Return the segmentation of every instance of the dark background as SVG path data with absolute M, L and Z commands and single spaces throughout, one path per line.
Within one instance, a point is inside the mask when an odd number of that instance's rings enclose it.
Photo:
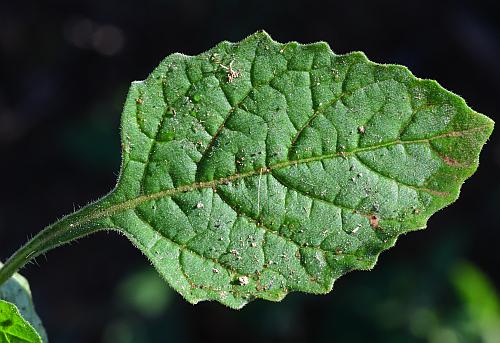
M 327 41 L 337 54 L 362 49 L 373 62 L 406 64 L 418 77 L 436 79 L 445 87 L 463 96 L 471 107 L 498 120 L 500 64 L 500 15 L 493 1 L 332 1 L 323 3 L 311 1 L 136 1 L 0 1 L 0 259 L 5 260 L 12 252 L 45 225 L 111 190 L 119 169 L 119 121 L 121 109 L 130 81 L 144 79 L 163 57 L 174 52 L 197 54 L 225 39 L 236 41 L 262 28 L 279 41 Z M 143 256 L 124 237 L 103 232 L 51 252 L 22 271 L 30 280 L 38 311 L 53 342 L 180 342 L 184 341 L 291 342 L 500 342 L 500 255 L 499 251 L 500 235 L 500 139 L 497 128 L 482 154 L 479 172 L 463 186 L 461 197 L 455 204 L 430 218 L 429 229 L 402 237 L 395 248 L 383 254 L 373 272 L 353 272 L 337 282 L 332 293 L 322 296 L 291 294 L 280 304 L 257 301 L 236 312 L 216 303 L 189 304 L 160 281 Z

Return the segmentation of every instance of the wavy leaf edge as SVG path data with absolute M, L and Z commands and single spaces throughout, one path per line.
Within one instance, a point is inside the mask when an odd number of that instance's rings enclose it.
M 444 88 L 436 80 L 418 78 L 405 66 L 397 64 L 383 64 L 370 61 L 362 51 L 355 51 L 343 54 L 337 54 L 332 51 L 328 43 L 322 41 L 304 44 L 293 41 L 283 44 L 276 41 L 264 31 L 259 31 L 240 41 L 235 43 L 224 41 L 216 45 L 226 44 L 236 45 L 252 37 L 259 36 L 269 40 L 274 44 L 285 46 L 293 44 L 303 47 L 310 47 L 321 46 L 328 49 L 329 53 L 337 57 L 345 57 L 353 55 L 357 55 L 369 65 L 401 69 L 402 73 L 406 73 L 412 79 L 429 83 L 434 87 L 437 87 L 438 91 L 451 96 L 465 107 L 476 115 L 487 117 L 473 110 L 467 105 L 465 100 L 455 93 Z M 234 303 L 233 299 L 226 301 L 227 294 L 222 295 L 194 297 L 186 296 L 184 289 L 177 287 L 175 283 L 168 279 L 154 260 L 154 254 L 138 241 L 134 235 L 118 227 L 110 229 L 126 235 L 138 249 L 143 252 L 167 283 L 183 296 L 188 302 L 195 304 L 201 301 L 218 301 L 225 305 L 235 309 L 240 309 L 248 303 L 256 298 L 279 302 L 289 293 L 302 290 L 286 290 L 270 297 L 263 295 L 258 297 L 248 294 L 248 299 Z M 381 253 L 394 246 L 399 236 L 414 231 L 426 228 L 429 216 L 422 225 L 398 234 L 389 241 L 385 247 L 365 261 L 345 273 L 356 270 L 371 270 L 376 264 Z M 134 88 L 147 82 L 168 58 L 174 55 L 189 59 L 208 53 L 214 48 L 193 56 L 177 53 L 167 56 L 145 81 L 134 81 L 127 97 L 128 101 L 136 102 L 138 98 Z M 477 157 L 469 167 L 469 172 L 461 178 L 456 194 L 447 194 L 449 203 L 442 207 L 450 205 L 458 199 L 462 183 L 475 172 L 480 162 Z M 482 126 L 471 128 L 471 132 L 484 130 L 488 131 L 485 136 L 490 136 L 494 123 L 490 121 Z M 151 198 L 158 199 L 169 195 L 169 192 L 183 192 L 189 189 L 168 189 L 154 194 Z M 315 294 L 326 294 L 332 291 L 334 282 L 339 278 L 334 278 L 324 289 L 307 293 Z M 125 159 L 123 159 L 116 187 L 108 196 L 112 196 L 120 186 L 120 182 L 123 176 Z M 209 188 L 216 184 L 223 184 L 228 180 L 220 179 L 202 184 L 200 188 Z M 122 146 L 122 157 L 126 152 L 126 144 L 127 138 L 124 133 L 122 120 L 122 130 L 121 134 Z M 141 196 L 132 200 L 130 208 L 135 207 L 135 203 L 151 200 Z M 449 132 L 451 136 L 456 135 L 467 134 L 467 129 L 462 132 Z M 246 275 L 242 274 L 236 278 L 246 284 Z M 260 169 L 252 171 L 251 175 L 262 174 L 264 170 Z M 102 213 L 109 215 L 105 209 Z M 251 176 L 249 174 L 241 177 Z M 204 285 L 199 285 L 202 289 Z
M 258 298 L 279 302 L 290 292 L 299 291 L 316 294 L 326 294 L 332 290 L 334 282 L 341 276 L 353 270 L 369 270 L 373 268 L 382 252 L 395 245 L 398 237 L 409 232 L 425 228 L 431 215 L 457 199 L 463 182 L 475 172 L 479 163 L 479 155 L 482 147 L 492 132 L 494 123 L 487 117 L 471 109 L 461 97 L 445 89 L 435 81 L 415 77 L 407 67 L 395 64 L 381 64 L 369 61 L 365 54 L 357 51 L 338 55 L 324 42 L 301 44 L 293 41 L 283 44 L 276 42 L 265 31 L 260 31 L 236 43 L 224 41 L 213 48 L 194 56 L 176 53 L 165 58 L 144 81 L 132 82 L 123 110 L 121 124 L 122 161 L 116 187 L 105 197 L 56 223 L 56 230 L 45 235 L 48 243 L 68 227 L 74 229 L 67 235 L 68 241 L 77 230 L 79 237 L 97 230 L 113 230 L 126 236 L 150 261 L 167 283 L 192 304 L 207 300 L 215 300 L 232 308 L 239 309 L 252 300 Z M 141 97 L 141 88 L 154 83 L 170 59 L 193 59 L 210 53 L 223 46 L 236 46 L 253 39 L 284 49 L 288 46 L 326 49 L 329 57 L 357 59 L 369 67 L 378 67 L 399 77 L 424 84 L 458 108 L 466 110 L 471 122 L 462 130 L 445 131 L 433 136 L 407 141 L 414 145 L 446 138 L 462 138 L 471 144 L 467 164 L 446 155 L 438 156 L 444 164 L 457 169 L 451 191 L 444 191 L 401 183 L 420 196 L 420 192 L 427 194 L 431 205 L 423 210 L 415 208 L 413 214 L 398 224 L 411 225 L 399 231 L 395 229 L 396 219 L 379 216 L 376 210 L 361 212 L 356 208 L 345 208 L 364 220 L 363 227 L 371 228 L 379 244 L 370 246 L 369 240 L 361 253 L 348 253 L 344 251 L 325 251 L 321 245 L 314 246 L 300 243 L 278 231 L 268 228 L 262 219 L 259 204 L 267 200 L 260 196 L 260 181 L 262 177 L 270 175 L 287 190 L 286 182 L 274 175 L 273 170 L 299 166 L 298 162 L 286 160 L 273 165 L 267 165 L 267 159 L 263 166 L 218 178 L 200 179 L 197 169 L 195 182 L 142 194 L 146 165 L 142 170 L 136 164 L 149 164 L 154 144 L 158 142 L 167 113 L 162 111 L 154 136 L 150 137 L 136 124 L 142 134 L 151 140 L 151 147 L 144 161 L 133 159 L 130 151 L 134 149 L 127 131 L 130 125 L 127 113 L 134 107 L 134 121 L 138 120 L 138 108 L 145 101 Z M 224 205 L 234 212 L 237 218 L 244 217 L 244 224 L 252 224 L 262 237 L 260 241 L 265 260 L 264 244 L 273 236 L 275 245 L 282 244 L 284 252 L 288 242 L 298 251 L 295 255 L 304 271 L 306 286 L 300 286 L 300 279 L 294 284 L 286 278 L 281 270 L 276 271 L 264 263 L 261 269 L 251 275 L 235 267 L 210 256 L 206 256 L 164 235 L 148 222 L 138 207 L 152 201 L 167 198 L 173 201 L 174 195 L 182 195 L 194 190 L 212 190 L 212 199 L 217 196 Z M 223 188 L 234 182 L 258 176 L 259 185 L 257 196 L 257 220 L 247 213 L 240 214 L 226 199 Z M 335 102 L 342 102 L 344 83 L 347 79 L 346 72 L 339 98 L 312 108 L 312 113 L 304 125 L 300 125 L 285 158 L 290 156 L 303 130 L 308 127 L 323 109 L 327 110 Z M 395 145 L 405 145 L 405 141 L 399 140 L 375 146 L 359 147 L 359 139 L 355 151 L 334 148 L 332 157 L 348 160 L 350 156 Z M 241 76 L 238 70 L 229 63 L 221 64 L 229 84 Z M 214 133 L 201 157 L 215 142 L 231 114 L 229 111 L 221 126 Z M 317 258 L 317 264 L 327 268 L 316 268 L 318 276 L 311 275 L 304 265 L 311 262 L 311 258 Z M 302 163 L 315 162 L 324 158 L 313 155 L 302 159 Z M 321 250 L 323 256 L 310 256 L 311 249 Z M 295 188 L 291 188 L 299 195 L 314 200 L 311 194 L 302 194 Z M 235 113 L 243 101 L 233 105 L 225 96 Z M 230 258 L 236 261 L 240 256 L 231 249 Z M 197 273 L 206 277 L 205 282 L 196 281 Z M 202 211 L 204 204 L 194 203 L 195 207 Z M 244 99 L 256 88 L 253 83 Z M 342 207 L 337 204 L 331 204 L 339 209 L 343 221 Z M 365 127 L 359 126 L 359 134 L 364 134 Z M 411 124 L 411 119 L 406 127 L 400 127 L 406 130 Z M 375 171 L 382 180 L 383 173 Z M 156 97 L 166 98 L 163 92 Z M 412 117 L 417 112 L 412 106 Z M 381 227 L 391 229 L 384 233 Z M 398 186 L 401 181 L 392 179 Z M 186 271 L 186 267 L 198 269 Z M 174 139 L 167 135 L 164 140 Z M 359 89 L 353 89 L 351 96 Z

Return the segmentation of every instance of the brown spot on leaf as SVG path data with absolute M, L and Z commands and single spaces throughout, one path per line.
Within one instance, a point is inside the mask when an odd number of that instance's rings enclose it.
M 375 229 L 377 229 L 379 226 L 379 218 L 375 215 L 371 215 L 369 218 L 370 226 Z
M 441 159 L 448 165 L 454 167 L 466 167 L 468 166 L 464 163 L 462 163 L 448 156 L 444 155 L 440 155 Z

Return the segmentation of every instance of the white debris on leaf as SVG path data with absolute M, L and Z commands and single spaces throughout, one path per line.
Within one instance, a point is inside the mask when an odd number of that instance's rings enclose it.
M 249 278 L 246 276 L 242 276 L 238 278 L 239 284 L 242 286 L 248 285 L 249 283 Z

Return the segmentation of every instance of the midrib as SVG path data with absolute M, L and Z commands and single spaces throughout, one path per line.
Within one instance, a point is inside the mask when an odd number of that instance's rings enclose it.
M 456 137 L 479 131 L 489 125 L 484 125 L 461 131 L 454 131 L 437 135 L 429 138 L 413 140 L 397 140 L 376 145 L 328 154 L 300 159 L 281 162 L 268 167 L 261 168 L 242 173 L 239 173 L 215 180 L 199 182 L 194 183 L 160 191 L 155 193 L 143 195 L 137 197 L 118 204 L 112 205 L 107 208 L 94 212 L 72 224 L 75 227 L 90 221 L 108 217 L 120 212 L 137 207 L 139 205 L 146 202 L 178 194 L 206 188 L 215 188 L 219 185 L 258 175 L 265 175 L 270 173 L 274 170 L 286 168 L 291 166 L 329 159 L 333 158 L 350 156 L 360 152 L 371 151 L 399 144 L 402 145 L 427 143 L 433 140 L 446 137 Z M 414 189 L 432 194 L 436 196 L 443 195 L 444 193 L 431 189 L 414 187 Z

